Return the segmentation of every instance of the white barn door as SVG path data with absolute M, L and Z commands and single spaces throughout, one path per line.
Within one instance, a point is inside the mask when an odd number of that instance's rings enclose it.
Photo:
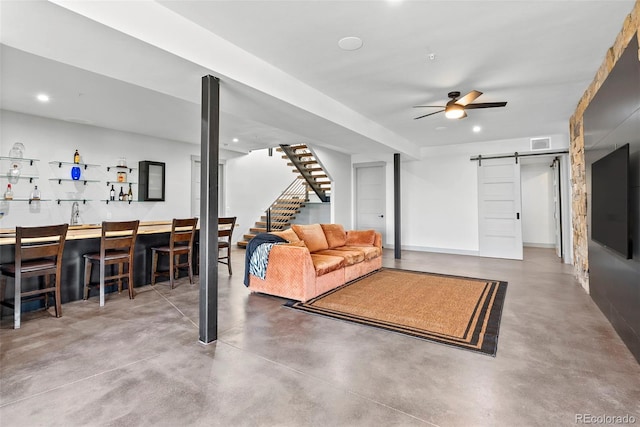
M 522 228 L 521 223 L 521 207 L 520 164 L 513 158 L 483 160 L 478 164 L 479 230 L 479 256 L 523 260 Z

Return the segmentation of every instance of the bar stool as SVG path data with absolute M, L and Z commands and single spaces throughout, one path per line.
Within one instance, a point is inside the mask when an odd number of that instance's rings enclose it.
M 218 256 L 218 262 L 219 262 L 228 266 L 229 275 L 232 275 L 231 256 L 231 246 L 232 234 L 235 227 L 236 217 L 224 217 L 218 219 L 218 251 L 226 249 L 226 256 Z
M 187 219 L 173 219 L 169 245 L 168 246 L 152 247 L 152 268 L 151 285 L 155 285 L 156 277 L 163 275 L 169 275 L 170 279 L 170 288 L 174 289 L 174 275 L 176 279 L 180 268 L 187 268 L 190 282 L 193 285 L 192 254 L 196 226 L 198 218 L 189 218 Z M 166 271 L 157 271 L 158 256 L 160 254 L 169 256 L 169 269 Z M 180 258 L 181 255 L 187 255 L 186 261 L 181 263 Z
M 134 299 L 133 266 L 135 245 L 139 223 L 139 219 L 134 221 L 110 222 L 103 221 L 102 226 L 101 240 L 99 253 L 90 253 L 84 255 L 85 272 L 84 291 L 84 299 L 88 300 L 91 287 L 99 286 L 100 292 L 100 307 L 104 306 L 104 291 L 105 283 L 110 282 L 117 281 L 118 287 L 118 293 L 122 292 L 122 279 L 126 277 L 128 284 L 129 299 Z M 92 267 L 95 263 L 99 264 L 100 270 L 100 283 L 91 284 L 91 277 Z M 106 265 L 118 265 L 118 270 L 117 274 L 105 276 Z M 124 265 L 127 264 L 127 273 L 124 272 Z
M 15 259 L 14 263 L 4 264 L 0 267 L 1 280 L 0 287 L 0 304 L 14 308 L 14 329 L 20 328 L 21 308 L 22 299 L 44 298 L 45 311 L 48 307 L 50 293 L 54 293 L 56 317 L 62 317 L 60 289 L 62 258 L 68 224 L 50 226 L 32 227 L 16 227 Z M 26 291 L 22 290 L 22 279 L 44 275 L 44 288 Z M 13 304 L 4 301 L 4 296 L 7 277 L 14 277 L 14 300 Z M 51 275 L 55 275 L 55 284 L 51 285 Z

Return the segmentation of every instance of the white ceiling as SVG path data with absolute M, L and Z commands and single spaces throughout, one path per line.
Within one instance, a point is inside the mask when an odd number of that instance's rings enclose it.
M 243 151 L 285 143 L 308 142 L 351 153 L 399 151 L 415 157 L 421 147 L 568 133 L 568 120 L 632 8 L 634 0 L 572 1 L 237 1 L 79 2 L 59 0 L 52 2 L 0 1 L 2 67 L 0 101 L 4 109 L 199 144 L 200 134 L 200 78 L 208 73 L 221 77 L 221 144 L 224 148 Z M 417 120 L 412 119 L 431 110 L 412 108 L 413 104 L 445 104 L 447 92 L 455 90 L 465 93 L 475 89 L 485 93 L 476 102 L 508 101 L 506 108 L 470 110 L 466 119 L 450 121 L 441 114 Z M 349 52 L 338 49 L 339 38 L 358 35 L 365 43 L 360 50 Z M 53 98 L 49 104 L 38 104 L 33 97 L 39 92 L 46 92 Z M 479 124 L 483 130 L 476 135 L 470 129 Z

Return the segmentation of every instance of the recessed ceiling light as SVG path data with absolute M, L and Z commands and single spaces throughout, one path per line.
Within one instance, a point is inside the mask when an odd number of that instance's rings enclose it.
M 351 51 L 360 49 L 363 45 L 363 40 L 358 37 L 348 36 L 350 37 L 345 37 L 339 40 L 338 44 L 340 48 L 346 51 Z
M 235 143 L 236 143 L 240 140 L 238 138 L 234 138 L 231 140 Z
M 476 126 L 472 126 L 474 127 L 472 128 L 473 132 L 477 133 L 481 131 L 481 127 L 477 125 Z
M 36 97 L 38 101 L 43 102 L 49 102 L 50 98 L 48 95 L 44 94 L 38 94 Z

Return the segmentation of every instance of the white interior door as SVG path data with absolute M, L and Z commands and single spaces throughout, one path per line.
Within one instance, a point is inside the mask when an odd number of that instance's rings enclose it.
M 560 161 L 556 158 L 553 162 L 553 201 L 555 232 L 555 240 L 556 244 L 555 247 L 557 256 L 562 258 L 562 242 L 561 219 L 561 209 L 560 202 L 561 204 L 560 187 Z
M 191 216 L 200 218 L 200 209 L 201 197 L 200 193 L 201 185 L 201 160 L 199 156 L 192 156 L 191 163 L 192 161 L 191 172 Z M 226 209 L 225 210 L 224 175 L 224 166 L 222 163 L 218 165 L 218 204 L 219 216 L 224 217 Z
M 385 191 L 385 170 L 383 165 L 377 165 L 373 166 L 359 166 L 355 167 L 356 175 L 356 229 L 374 229 L 382 234 L 384 243 L 386 198 Z
M 482 256 L 523 260 L 522 228 L 520 219 L 521 209 L 520 166 L 514 158 L 484 160 L 478 165 L 479 201 L 479 255 Z
M 200 207 L 201 195 L 200 191 L 201 187 L 201 161 L 200 157 L 192 156 L 191 177 L 191 213 L 192 217 L 200 217 Z

